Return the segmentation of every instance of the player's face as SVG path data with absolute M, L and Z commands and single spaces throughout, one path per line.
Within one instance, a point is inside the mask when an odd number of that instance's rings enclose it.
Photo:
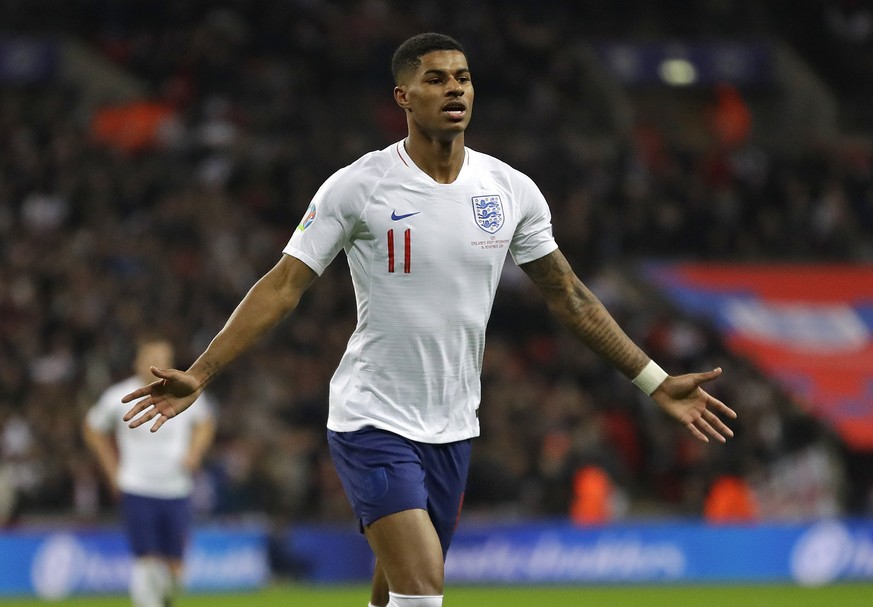
M 421 64 L 415 72 L 408 74 L 395 90 L 395 98 L 400 106 L 406 110 L 415 127 L 436 138 L 453 137 L 464 132 L 471 118 L 474 92 L 469 69 L 465 55 L 457 51 L 434 51 L 421 56 Z

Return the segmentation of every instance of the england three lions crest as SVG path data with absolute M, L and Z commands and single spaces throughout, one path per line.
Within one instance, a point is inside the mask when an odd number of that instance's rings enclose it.
M 472 203 L 474 215 L 477 225 L 489 234 L 494 234 L 501 228 L 504 222 L 504 212 L 499 194 L 498 195 L 478 196 L 472 198 Z

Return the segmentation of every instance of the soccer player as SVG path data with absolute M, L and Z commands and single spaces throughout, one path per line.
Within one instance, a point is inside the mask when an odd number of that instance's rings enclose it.
M 123 408 L 122 397 L 152 379 L 150 365 L 173 366 L 174 349 L 163 337 L 142 337 L 137 344 L 133 376 L 107 388 L 87 414 L 82 428 L 85 442 L 94 454 L 114 496 L 120 498 L 126 533 L 134 556 L 129 589 L 133 605 L 137 607 L 169 607 L 181 587 L 184 549 L 191 522 L 190 494 L 192 490 L 192 473 L 197 470 L 214 437 L 213 407 L 207 395 L 204 403 L 160 434 L 152 434 L 145 428 L 130 430 L 122 421 Z
M 211 379 L 294 309 L 306 289 L 341 250 L 346 254 L 357 299 L 357 325 L 330 384 L 328 438 L 333 461 L 376 559 L 370 605 L 380 607 L 441 607 L 445 556 L 459 516 L 473 438 L 479 434 L 480 373 L 486 325 L 507 251 L 540 289 L 550 310 L 582 341 L 627 376 L 700 440 L 724 440 L 733 434 L 719 416 L 736 417 L 733 411 L 699 387 L 720 375 L 721 369 L 670 377 L 630 340 L 595 296 L 577 278 L 552 237 L 549 207 L 532 180 L 498 160 L 465 147 L 464 134 L 472 116 L 474 89 L 465 52 L 456 40 L 437 33 L 416 35 L 400 45 L 393 56 L 394 97 L 407 119 L 408 137 L 338 171 L 322 185 L 275 266 L 254 285 L 207 348 L 188 370 L 153 369 L 158 380 L 125 396 L 125 403 L 139 399 L 123 418 L 134 428 L 151 421 L 153 432 L 191 406 Z

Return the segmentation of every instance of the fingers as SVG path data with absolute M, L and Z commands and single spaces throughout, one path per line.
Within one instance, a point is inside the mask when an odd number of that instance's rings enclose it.
M 129 422 L 128 426 L 131 428 L 136 428 L 158 415 L 158 410 L 153 405 L 151 398 L 146 398 L 135 404 L 123 417 L 124 422 Z
M 705 394 L 708 398 L 707 406 L 712 408 L 716 410 L 720 413 L 728 416 L 733 419 L 737 419 L 737 413 L 732 409 L 726 405 L 721 401 L 715 398 L 708 394 Z
M 734 437 L 734 433 L 731 428 L 726 425 L 716 414 L 710 411 L 706 411 L 704 415 L 710 429 L 710 434 L 716 433 L 721 441 L 724 442 L 726 438 Z
M 709 436 L 724 444 L 727 439 L 734 436 L 734 432 L 712 411 L 704 409 L 699 417 L 687 423 L 686 426 L 693 435 L 698 439 L 704 442 L 709 442 Z
M 714 380 L 724 372 L 720 366 L 709 371 L 684 375 L 673 378 L 674 382 L 656 399 L 664 408 L 683 423 L 688 431 L 701 442 L 709 442 L 711 438 L 723 443 L 735 433 L 729 428 L 719 416 L 736 419 L 738 414 L 719 400 L 713 397 L 699 386 L 704 383 Z
M 713 380 L 720 376 L 723 371 L 721 367 L 714 368 L 716 369 L 705 372 L 693 374 L 694 380 L 695 385 L 699 385 Z
M 152 395 L 158 387 L 163 385 L 163 379 L 151 383 L 128 394 L 121 399 L 121 403 L 127 403 L 144 396 Z M 154 366 L 152 370 L 157 370 Z
M 127 422 L 134 418 L 138 414 L 145 409 L 152 405 L 150 398 L 146 398 L 138 402 L 125 413 L 122 419 Z M 137 393 L 143 391 L 141 389 L 125 397 L 128 401 L 133 399 Z M 136 427 L 135 425 L 130 427 Z M 122 402 L 127 402 L 123 400 Z
M 134 400 L 151 394 L 151 383 L 150 385 L 140 388 L 135 391 L 124 396 L 121 400 L 122 403 L 126 403 L 130 402 Z
M 159 414 L 155 422 L 150 429 L 151 433 L 157 432 L 160 427 L 169 419 L 167 416 Z
M 162 369 L 152 366 L 150 368 L 150 372 L 155 376 L 162 379 L 167 379 L 171 378 L 176 371 L 173 369 Z
M 718 414 L 734 419 L 738 418 L 737 413 L 718 399 L 713 397 L 702 389 L 698 387 L 699 392 L 704 398 L 703 410 L 698 418 L 687 425 L 695 437 L 709 443 L 709 437 L 714 438 L 724 444 L 727 439 L 734 436 L 734 432 L 723 421 Z M 695 383 L 698 385 L 713 380 L 722 374 L 722 368 L 718 367 L 710 371 L 697 374 Z
M 689 422 L 685 425 L 694 437 L 704 442 L 709 442 L 709 440 L 705 434 L 704 434 L 696 427 L 695 422 Z
M 717 414 L 721 414 L 733 419 L 737 419 L 737 413 L 718 399 L 701 390 L 706 399 L 700 420 L 703 425 L 703 430 L 723 443 L 729 438 L 734 436 L 734 432 L 724 422 Z
M 695 437 L 703 442 L 710 442 L 709 436 L 711 436 L 722 443 L 726 443 L 726 438 L 709 424 L 706 420 L 702 417 L 685 425 Z
M 165 400 L 156 399 L 150 396 L 138 402 L 123 416 L 123 420 L 127 422 L 129 428 L 134 429 L 139 427 L 154 419 L 155 420 L 149 432 L 156 432 L 167 420 L 176 415 L 172 406 Z
M 155 418 L 155 422 L 150 429 L 151 433 L 157 431 L 169 417 L 161 412 L 155 401 L 151 398 L 147 398 L 140 401 L 123 416 L 123 420 L 127 422 L 129 427 L 133 429 L 138 427 Z

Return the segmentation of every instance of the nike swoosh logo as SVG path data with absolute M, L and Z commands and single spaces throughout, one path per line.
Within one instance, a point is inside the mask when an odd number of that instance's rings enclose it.
M 400 215 L 397 214 L 395 209 L 395 211 L 392 211 L 391 218 L 394 221 L 400 220 L 421 213 L 421 211 L 414 212 Z

